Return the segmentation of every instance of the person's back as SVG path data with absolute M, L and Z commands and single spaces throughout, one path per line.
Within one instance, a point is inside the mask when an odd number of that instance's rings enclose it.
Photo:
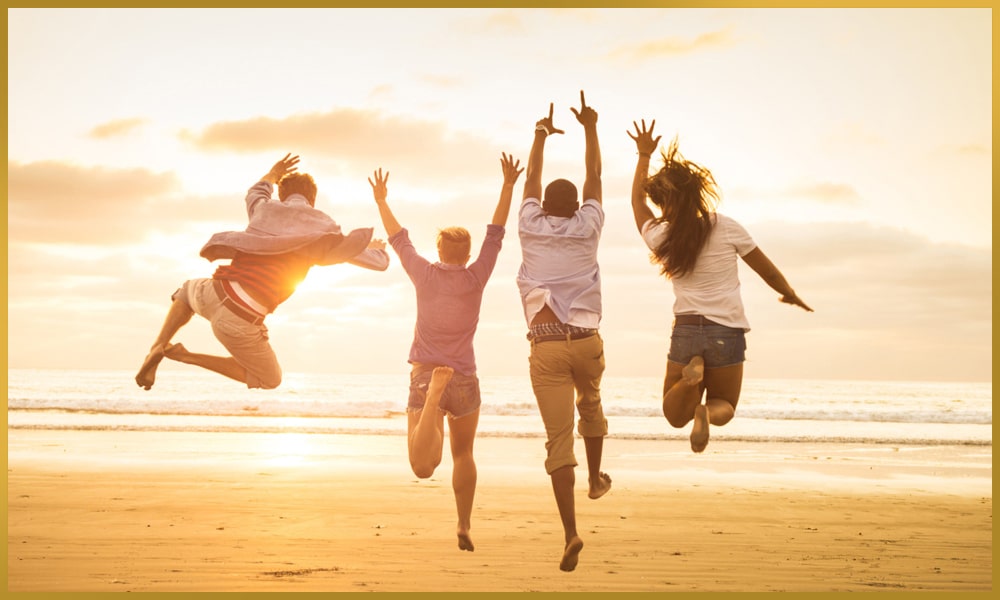
M 749 331 L 750 327 L 742 303 L 737 260 L 754 249 L 756 245 L 749 233 L 735 220 L 721 213 L 713 212 L 711 216 L 712 226 L 694 262 L 692 270 L 670 279 L 675 297 L 674 314 L 700 314 L 720 324 Z M 641 229 L 641 234 L 648 247 L 653 251 L 663 243 L 670 229 L 668 222 L 653 219 L 646 222 Z
M 457 258 L 454 262 L 440 261 L 432 263 L 418 255 L 404 228 L 389 238 L 416 290 L 417 318 L 409 360 L 413 363 L 448 365 L 460 373 L 470 375 L 476 372 L 475 354 L 473 342 L 478 325 L 484 288 L 495 266 L 502 243 L 504 227 L 490 223 L 477 260 L 467 266 L 464 259 Z M 451 228 L 446 232 L 468 240 L 468 232 L 460 228 Z
M 572 109 L 585 131 L 585 176 L 582 205 L 578 204 L 576 187 L 566 179 L 554 179 L 542 192 L 541 175 L 545 139 L 552 134 L 563 133 L 552 125 L 552 104 L 548 117 L 538 120 L 529 158 L 518 224 L 523 258 L 517 277 L 530 343 L 529 365 L 532 388 L 547 434 L 545 468 L 550 477 L 564 532 L 565 544 L 559 568 L 564 571 L 575 570 L 584 541 L 577 535 L 574 493 L 575 478 L 574 427 L 575 413 L 579 413 L 578 433 L 583 437 L 586 449 L 590 499 L 602 497 L 611 487 L 610 477 L 600 471 L 603 443 L 608 430 L 601 403 L 600 384 L 605 366 L 602 340 L 598 332 L 601 316 L 601 283 L 597 252 L 604 220 L 602 205 L 601 162 L 596 127 L 597 113 L 585 104 L 581 91 L 581 110 Z
M 471 235 L 462 227 L 451 227 L 440 230 L 437 240 L 438 262 L 432 263 L 419 255 L 409 238 L 409 232 L 400 225 L 387 202 L 388 174 L 379 169 L 369 181 L 390 242 L 416 291 L 417 317 L 408 361 L 411 365 L 409 396 L 407 403 L 408 435 L 408 456 L 413 474 L 422 479 L 431 477 L 442 460 L 444 439 L 443 420 L 448 415 L 449 440 L 453 463 L 452 483 L 458 518 L 457 533 L 459 550 L 474 551 L 475 547 L 470 536 L 471 518 L 477 478 L 473 449 L 481 403 L 473 341 L 477 329 L 484 288 L 495 267 L 510 209 L 514 183 L 521 172 L 519 162 L 503 153 L 501 162 L 504 178 L 500 196 L 477 259 L 470 265 Z
M 597 259 L 598 247 L 605 216 L 600 203 L 592 199 L 588 200 L 570 217 L 553 216 L 546 213 L 537 199 L 525 199 L 519 214 L 519 234 L 522 250 L 522 262 L 516 279 L 523 298 L 540 288 L 550 291 L 557 289 L 559 293 L 549 294 L 547 300 L 562 322 L 571 322 L 570 310 L 580 307 L 599 315 L 601 308 L 600 270 Z
M 741 392 L 749 326 L 741 299 L 737 259 L 741 258 L 773 289 L 781 294 L 779 300 L 812 311 L 797 295 L 780 272 L 738 222 L 715 211 L 715 203 L 719 198 L 714 178 L 708 169 L 686 159 L 680 154 L 676 138 L 662 154 L 664 164 L 654 175 L 649 175 L 649 161 L 659 144 L 660 136 L 654 136 L 655 119 L 649 127 L 643 119 L 641 125 L 634 121 L 635 133 L 627 132 L 636 144 L 638 157 L 633 179 L 631 202 L 635 224 L 663 275 L 671 280 L 675 294 L 674 317 L 663 387 L 662 411 L 672 427 L 681 428 L 693 421 L 690 439 L 691 450 L 699 454 L 707 447 L 711 426 L 725 426 L 734 416 Z M 659 216 L 655 214 L 649 203 L 658 208 Z
M 171 297 L 171 305 L 163 324 L 135 378 L 136 384 L 148 391 L 153 386 L 158 365 L 165 358 L 205 368 L 255 388 L 272 389 L 280 385 L 283 374 L 270 342 L 264 321 L 279 305 L 290 297 L 312 266 L 348 263 L 380 271 L 387 270 L 389 258 L 382 241 L 372 240 L 372 228 L 355 229 L 345 235 L 334 219 L 314 207 L 317 189 L 311 175 L 296 172 L 299 157 L 288 154 L 248 190 L 244 200 L 249 221 L 245 230 L 220 232 L 212 235 L 199 254 L 207 260 L 229 259 L 231 263 L 218 267 L 212 277 L 187 280 Z M 227 357 L 192 352 L 179 343 L 171 343 L 172 338 L 196 313 L 208 320 L 216 339 L 230 352 Z M 279 200 L 271 198 L 275 184 L 279 186 Z

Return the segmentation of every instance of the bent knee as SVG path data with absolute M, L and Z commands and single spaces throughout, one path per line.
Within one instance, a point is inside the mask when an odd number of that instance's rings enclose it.
M 415 476 L 420 479 L 426 479 L 431 477 L 437 466 L 429 463 L 411 463 L 411 468 Z
M 252 381 L 248 383 L 248 387 L 262 389 L 275 389 L 279 387 L 282 382 L 282 376 L 280 372 L 279 373 L 267 375 L 256 378 L 256 381 Z
M 675 428 L 683 428 L 693 419 L 693 415 L 681 415 L 669 410 L 664 409 L 663 414 L 670 425 Z

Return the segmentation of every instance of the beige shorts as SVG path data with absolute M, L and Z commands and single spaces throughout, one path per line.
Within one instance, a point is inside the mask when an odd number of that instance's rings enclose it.
M 577 430 L 582 437 L 605 437 L 608 429 L 601 402 L 600 385 L 605 366 L 602 337 L 596 334 L 582 339 L 532 342 L 529 361 L 532 386 L 547 435 L 545 469 L 550 474 L 561 467 L 578 465 L 574 452 L 574 425 L 577 411 L 580 415 Z
M 211 278 L 187 280 L 173 297 L 184 299 L 192 310 L 209 321 L 215 336 L 229 352 L 234 359 L 247 371 L 247 388 L 273 389 L 281 385 L 282 371 L 269 341 L 267 327 L 262 323 L 254 325 L 238 316 L 223 305 Z

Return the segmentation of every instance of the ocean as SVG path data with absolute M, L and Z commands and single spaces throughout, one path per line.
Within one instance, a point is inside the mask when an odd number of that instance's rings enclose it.
M 148 392 L 137 387 L 131 371 L 9 369 L 8 374 L 8 429 L 130 430 L 137 431 L 265 432 L 333 434 L 405 435 L 408 372 L 380 375 L 287 373 L 278 390 L 252 390 L 208 371 L 179 367 L 161 369 L 155 386 Z M 992 445 L 992 383 L 746 379 L 734 421 L 712 430 L 712 440 L 853 443 L 903 445 Z M 645 439 L 686 439 L 690 429 L 672 429 L 660 413 L 662 376 L 648 377 L 605 377 L 601 389 L 610 438 Z M 545 437 L 526 373 L 522 376 L 480 376 L 483 403 L 478 436 Z

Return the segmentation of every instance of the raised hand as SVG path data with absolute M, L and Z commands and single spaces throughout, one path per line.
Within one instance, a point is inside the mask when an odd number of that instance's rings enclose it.
M 655 126 L 655 118 L 651 123 L 647 131 L 645 121 L 643 118 L 641 128 L 634 120 L 633 123 L 636 131 L 636 135 L 632 135 L 628 130 L 627 133 L 635 142 L 640 155 L 650 156 L 656 149 L 661 136 L 657 136 L 653 139 L 653 130 Z
M 586 105 L 583 89 L 580 93 L 581 104 L 581 108 L 578 112 L 575 108 L 571 107 L 571 111 L 573 112 L 577 119 L 584 127 L 595 126 L 598 119 L 598 116 L 596 111 Z
M 262 180 L 267 181 L 273 184 L 277 184 L 284 176 L 297 170 L 297 165 L 300 159 L 298 155 L 293 156 L 289 153 L 284 157 L 273 165 L 268 173 Z
M 563 130 L 555 128 L 553 124 L 553 112 L 554 108 L 553 103 L 550 103 L 550 108 L 548 116 L 536 122 L 536 129 L 540 127 L 544 129 L 547 134 L 564 134 Z
M 509 156 L 505 153 L 502 153 L 501 165 L 502 167 L 505 184 L 514 184 L 524 169 L 519 167 L 519 160 L 515 161 L 513 156 Z
M 387 196 L 387 183 L 389 176 L 389 172 L 386 171 L 383 178 L 382 169 L 380 168 L 372 173 L 375 178 L 373 183 L 372 178 L 368 178 L 368 181 L 372 187 L 375 200 L 380 202 L 385 200 Z

